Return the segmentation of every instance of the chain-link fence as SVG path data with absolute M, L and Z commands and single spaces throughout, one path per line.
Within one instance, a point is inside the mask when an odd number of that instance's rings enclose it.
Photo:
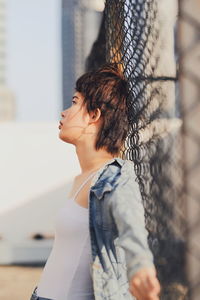
M 199 107 L 199 83 L 198 62 L 199 38 L 199 23 L 196 17 L 200 11 L 200 5 L 195 1 L 180 1 L 180 5 L 174 0 L 107 0 L 98 37 L 94 44 L 86 64 L 87 71 L 97 69 L 103 62 L 117 62 L 129 83 L 129 96 L 127 100 L 130 129 L 121 157 L 134 161 L 135 170 L 140 187 L 145 209 L 146 228 L 149 232 L 149 244 L 154 255 L 158 276 L 162 286 L 160 300 L 198 299 L 198 290 L 200 286 L 199 265 L 199 248 L 198 239 L 200 223 L 198 216 L 200 206 L 198 201 L 199 189 L 199 143 L 198 118 L 200 113 Z M 180 81 L 176 79 L 180 69 Z

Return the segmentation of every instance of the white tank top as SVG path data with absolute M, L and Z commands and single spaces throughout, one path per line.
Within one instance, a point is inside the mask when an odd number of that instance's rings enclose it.
M 91 271 L 92 255 L 91 250 L 89 230 L 89 222 L 88 209 L 78 204 L 75 199 L 82 187 L 97 171 L 95 171 L 89 175 L 85 181 L 81 185 L 73 197 L 68 199 L 65 204 L 58 212 L 55 223 L 55 236 L 53 246 L 40 278 L 40 280 L 37 286 L 37 295 L 41 297 L 48 298 L 54 300 L 95 300 L 94 295 Z

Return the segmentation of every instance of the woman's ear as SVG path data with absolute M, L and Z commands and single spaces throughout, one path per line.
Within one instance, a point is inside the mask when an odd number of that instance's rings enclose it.
M 94 111 L 90 112 L 90 121 L 91 123 L 95 122 L 99 120 L 101 115 L 101 112 L 99 108 L 96 108 Z

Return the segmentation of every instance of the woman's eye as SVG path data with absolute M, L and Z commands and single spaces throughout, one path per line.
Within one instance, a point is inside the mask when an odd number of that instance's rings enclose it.
M 72 102 L 72 103 L 76 103 L 73 99 Z

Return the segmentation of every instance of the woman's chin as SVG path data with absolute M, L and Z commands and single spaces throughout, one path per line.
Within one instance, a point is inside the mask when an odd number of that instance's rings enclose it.
M 74 144 L 73 140 L 71 139 L 69 138 L 71 137 L 68 137 L 65 135 L 60 131 L 59 134 L 59 138 L 63 141 L 70 144 Z
M 63 134 L 61 130 L 60 130 L 59 134 L 59 138 L 64 141 L 67 141 L 67 139 L 65 135 Z

